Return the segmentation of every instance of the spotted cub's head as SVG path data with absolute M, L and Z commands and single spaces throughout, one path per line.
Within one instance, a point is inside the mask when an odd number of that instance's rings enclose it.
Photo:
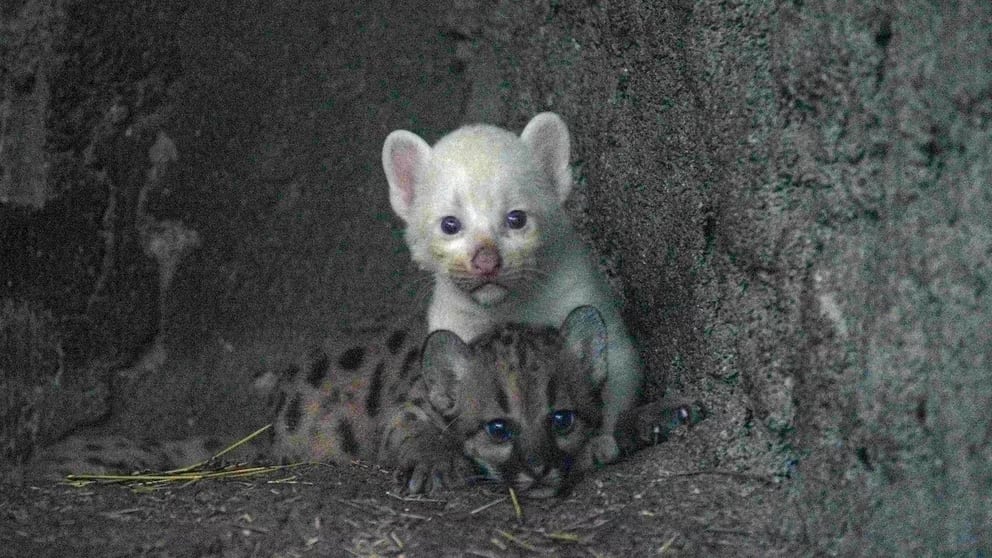
M 569 485 L 588 460 L 584 453 L 591 437 L 601 425 L 603 412 L 601 393 L 607 373 L 606 346 L 606 327 L 599 312 L 594 307 L 584 306 L 573 310 L 559 329 L 511 324 L 503 326 L 469 344 L 462 342 L 455 334 L 443 330 L 432 333 L 425 342 L 423 356 L 423 373 L 431 406 L 444 417 L 463 444 L 463 452 L 478 465 L 488 479 L 504 482 L 523 494 L 533 497 L 553 496 Z
M 384 143 L 382 159 L 390 190 L 390 200 L 395 213 L 406 222 L 406 239 L 414 259 L 420 266 L 463 291 L 484 306 L 500 304 L 515 287 L 532 283 L 532 275 L 541 269 L 542 252 L 557 238 L 564 216 L 561 205 L 571 190 L 568 130 L 561 118 L 552 113 L 542 113 L 533 118 L 519 137 L 503 129 L 482 125 L 465 126 L 445 136 L 432 149 L 420 136 L 400 129 L 389 135 Z

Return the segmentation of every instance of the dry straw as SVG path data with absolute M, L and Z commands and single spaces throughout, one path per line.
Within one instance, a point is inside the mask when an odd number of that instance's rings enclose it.
M 160 472 L 151 472 L 128 474 L 70 474 L 65 477 L 66 482 L 74 486 L 81 487 L 94 483 L 107 484 L 124 484 L 136 489 L 153 489 L 170 486 L 174 483 L 189 483 L 210 479 L 237 479 L 269 473 L 306 464 L 302 463 L 276 466 L 254 466 L 241 464 L 227 465 L 221 463 L 220 458 L 241 446 L 248 443 L 273 426 L 268 424 L 225 448 L 208 459 L 182 468 Z

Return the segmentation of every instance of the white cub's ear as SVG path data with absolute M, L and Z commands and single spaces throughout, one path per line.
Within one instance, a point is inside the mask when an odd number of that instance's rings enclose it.
M 608 374 L 607 361 L 607 327 L 601 314 L 594 306 L 579 306 L 571 311 L 561 326 L 561 334 L 567 349 L 576 356 L 582 365 L 588 368 L 591 378 L 597 385 L 605 380 Z
M 570 148 L 570 140 L 567 127 L 563 120 L 556 114 L 551 112 L 545 112 L 537 115 L 528 123 L 521 134 L 522 141 L 530 148 L 539 167 L 554 184 L 559 201 L 563 203 L 567 198 L 570 192 L 572 184 L 571 173 L 569 166 Z
M 428 398 L 432 406 L 445 417 L 456 411 L 456 397 L 458 384 L 468 372 L 471 365 L 471 349 L 454 333 L 447 330 L 436 330 L 429 335 L 423 346 L 421 362 L 421 372 L 428 391 Z
M 431 149 L 427 142 L 415 134 L 405 130 L 396 130 L 389 134 L 384 142 L 382 154 L 382 162 L 390 190 L 390 202 L 395 213 L 406 222 L 408 219 L 409 211 L 414 201 L 416 186 L 423 179 L 423 174 L 431 154 Z

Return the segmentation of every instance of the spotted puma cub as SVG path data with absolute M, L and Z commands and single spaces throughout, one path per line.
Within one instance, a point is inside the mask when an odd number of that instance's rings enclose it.
M 563 120 L 553 112 L 536 115 L 518 136 L 506 130 L 486 125 L 464 126 L 447 135 L 433 147 L 413 133 L 401 129 L 391 133 L 384 142 L 382 160 L 393 210 L 406 224 L 405 238 L 415 262 L 434 275 L 434 290 L 427 317 L 429 331 L 450 330 L 469 343 L 504 322 L 555 326 L 575 307 L 591 304 L 602 312 L 609 336 L 609 373 L 603 394 L 605 404 L 603 421 L 592 444 L 594 459 L 603 463 L 614 461 L 620 452 L 613 434 L 621 415 L 635 405 L 643 377 L 640 360 L 605 279 L 568 220 L 562 206 L 572 189 L 569 133 Z
M 274 419 L 269 444 L 260 457 L 264 460 L 346 462 L 361 458 L 395 470 L 402 489 L 415 494 L 472 479 L 506 483 L 529 497 L 555 496 L 596 463 L 590 443 L 604 421 L 602 393 L 608 374 L 608 328 L 597 309 L 585 305 L 572 311 L 559 328 L 505 323 L 467 344 L 447 329 L 432 332 L 423 343 L 423 326 L 361 333 L 359 344 L 344 343 L 337 337 L 279 374 L 265 374 L 259 380 L 270 393 Z M 72 473 L 125 473 L 136 470 L 168 470 L 206 460 L 223 446 L 220 440 L 200 437 L 183 440 L 145 443 L 117 436 L 96 438 L 72 437 L 47 450 L 34 472 L 49 479 Z M 672 428 L 702 419 L 700 406 L 668 406 L 658 403 L 640 406 L 622 416 L 616 436 L 628 451 L 663 441 Z
M 593 466 L 588 443 L 603 424 L 602 388 L 608 375 L 607 327 L 597 309 L 585 305 L 570 313 L 559 328 L 505 323 L 467 343 L 448 330 L 433 331 L 421 347 L 400 350 L 406 335 L 394 332 L 383 346 L 352 347 L 336 355 L 321 350 L 313 352 L 302 367 L 290 368 L 282 379 L 273 432 L 272 455 L 283 460 L 345 461 L 360 458 L 394 469 L 408 492 L 426 492 L 438 486 L 460 482 L 473 464 L 481 478 L 504 482 L 532 497 L 552 496 L 571 483 L 576 474 Z

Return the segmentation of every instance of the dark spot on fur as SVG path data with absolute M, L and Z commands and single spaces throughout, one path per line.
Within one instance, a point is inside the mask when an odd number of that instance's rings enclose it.
M 501 409 L 505 413 L 509 413 L 509 404 L 507 395 L 503 389 L 496 389 L 496 398 L 497 402 Z
M 411 411 L 405 411 L 402 415 L 403 420 L 409 422 L 416 422 L 419 418 L 417 414 Z
M 360 448 L 350 423 L 345 420 L 340 420 L 336 426 L 336 431 L 341 437 L 342 449 L 348 454 L 352 456 L 356 456 Z
M 546 400 L 552 405 L 554 405 L 557 398 L 557 392 L 558 388 L 557 384 L 557 380 L 555 376 L 551 376 L 548 381 L 547 388 L 547 395 Z
M 320 386 L 327 374 L 329 367 L 329 359 L 326 353 L 322 351 L 313 355 L 315 357 L 307 376 L 307 382 L 315 388 Z
M 98 467 L 103 467 L 106 463 L 102 459 L 95 457 L 89 457 L 84 460 L 88 465 L 92 465 Z
M 353 370 L 358 369 L 361 365 L 365 355 L 365 349 L 362 347 L 354 347 L 341 354 L 338 360 L 338 364 L 345 370 Z
M 290 433 L 295 432 L 298 427 L 302 417 L 301 400 L 302 399 L 300 394 L 296 394 L 290 402 L 285 414 L 285 420 L 287 429 Z
M 389 350 L 390 354 L 397 354 L 401 348 L 407 334 L 407 332 L 403 330 L 395 330 L 388 338 L 386 342 L 387 349 Z
M 323 398 L 322 403 L 322 407 L 328 407 L 337 406 L 341 401 L 341 393 L 339 388 L 333 388 L 327 396 Z
M 407 353 L 401 366 L 399 373 L 399 378 L 403 379 L 407 378 L 411 370 L 419 360 L 420 352 L 417 348 L 412 348 Z
M 373 417 L 378 413 L 380 405 L 384 367 L 384 362 L 380 362 L 374 370 L 369 386 L 369 390 L 366 399 L 365 404 L 368 415 Z
M 104 449 L 101 445 L 93 443 L 87 443 L 84 448 L 88 451 L 94 451 L 92 452 L 100 451 Z
M 503 332 L 503 333 L 499 340 L 503 345 L 509 345 L 513 344 L 514 338 L 511 331 L 507 330 Z
M 561 347 L 561 341 L 557 335 L 550 335 L 548 336 L 542 337 L 543 344 L 547 347 Z

